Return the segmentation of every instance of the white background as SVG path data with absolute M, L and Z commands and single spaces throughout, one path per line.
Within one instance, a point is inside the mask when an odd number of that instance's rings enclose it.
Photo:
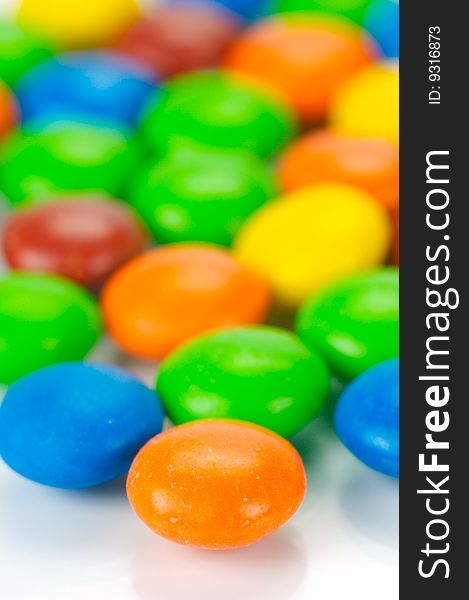
M 133 514 L 127 502 L 123 480 L 99 489 L 76 492 L 59 491 L 38 486 L 17 476 L 0 463 L 0 599 L 7 600 L 315 600 L 396 600 L 398 596 L 398 485 L 396 481 L 373 472 L 361 464 L 338 443 L 326 419 L 319 419 L 293 439 L 303 457 L 308 475 L 308 490 L 306 500 L 295 518 L 276 534 L 252 547 L 236 551 L 212 552 L 181 547 L 154 536 Z M 92 360 L 126 363 L 106 340 L 92 356 Z M 155 367 L 128 363 L 129 367 L 150 384 L 154 381 Z M 0 13 L 14 5 L 15 0 L 0 0 Z

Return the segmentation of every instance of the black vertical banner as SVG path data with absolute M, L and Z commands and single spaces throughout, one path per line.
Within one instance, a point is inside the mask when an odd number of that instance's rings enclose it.
M 468 597 L 466 581 L 469 577 L 467 536 L 469 513 L 469 321 L 467 297 L 469 273 L 469 103 L 467 99 L 469 60 L 467 3 L 456 0 L 401 0 L 400 104 L 401 198 L 400 229 L 401 235 L 401 465 L 400 566 L 401 597 L 450 600 Z

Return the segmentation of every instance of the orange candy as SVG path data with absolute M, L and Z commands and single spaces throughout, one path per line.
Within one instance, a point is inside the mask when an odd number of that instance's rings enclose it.
M 398 148 L 385 139 L 349 137 L 324 130 L 320 130 L 306 135 L 291 145 L 280 159 L 279 166 L 279 176 L 284 190 L 289 191 L 302 187 L 319 183 L 343 183 L 360 187 L 376 198 L 390 211 L 397 209 L 399 201 L 399 155 Z
M 13 95 L 0 79 L 0 139 L 12 128 L 17 119 L 18 113 L 16 104 Z
M 201 244 L 176 244 L 149 251 L 128 262 L 113 275 L 105 286 L 102 297 L 102 305 L 108 329 L 118 344 L 133 355 L 144 358 L 158 360 L 183 342 L 206 331 L 238 325 L 260 323 L 270 304 L 270 292 L 263 280 L 240 266 L 228 252 L 213 246 Z
M 296 109 L 300 117 L 306 121 L 316 121 L 325 118 L 330 103 L 334 95 L 348 77 L 370 62 L 375 57 L 375 47 L 359 28 L 344 20 L 334 18 L 299 15 L 267 19 L 250 28 L 234 42 L 228 51 L 225 60 L 225 67 L 244 73 L 278 89 Z
M 231 549 L 249 545 L 269 535 L 287 522 L 299 508 L 305 494 L 306 478 L 301 458 L 290 443 L 270 431 L 255 425 L 228 420 L 204 420 L 179 426 L 155 437 L 146 444 L 134 460 L 128 476 L 127 491 L 131 505 L 142 521 L 157 534 L 177 543 L 212 549 Z

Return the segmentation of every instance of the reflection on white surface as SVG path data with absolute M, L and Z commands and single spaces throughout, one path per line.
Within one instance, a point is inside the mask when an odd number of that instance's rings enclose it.
M 137 598 L 143 600 L 155 600 L 160 597 L 169 600 L 179 600 L 190 597 L 194 600 L 259 600 L 260 592 L 266 598 L 273 600 L 282 600 L 293 597 L 294 593 L 301 585 L 307 572 L 306 553 L 293 528 L 287 528 L 254 546 L 235 551 L 213 552 L 170 545 L 163 541 L 155 543 L 154 539 L 146 541 L 136 554 L 133 566 L 133 587 Z
M 378 556 L 384 561 L 394 564 L 395 555 L 398 550 L 399 538 L 399 505 L 398 482 L 370 471 L 365 471 L 343 482 L 338 491 L 338 499 L 344 515 L 348 521 L 351 529 L 350 534 L 356 536 L 356 543 L 361 545 L 364 551 L 370 552 L 370 557 L 376 560 Z
M 124 480 L 93 490 L 69 492 L 45 488 L 27 481 L 0 465 L 0 597 L 4 600 L 205 600 L 341 600 L 345 595 L 348 600 L 394 600 L 398 599 L 397 580 L 398 537 L 397 530 L 398 487 L 397 482 L 373 472 L 362 465 L 339 444 L 326 421 L 318 420 L 293 439 L 304 459 L 309 481 L 307 497 L 298 515 L 284 528 L 259 544 L 237 551 L 212 552 L 178 546 L 155 536 L 133 514 L 126 501 Z

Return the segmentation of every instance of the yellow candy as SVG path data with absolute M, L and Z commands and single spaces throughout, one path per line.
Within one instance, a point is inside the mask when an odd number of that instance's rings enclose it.
M 332 105 L 330 116 L 331 125 L 337 132 L 347 135 L 381 137 L 397 144 L 399 139 L 399 77 L 397 68 L 391 63 L 382 63 L 373 65 L 364 69 L 350 79 L 339 91 Z
M 384 209 L 371 195 L 353 186 L 334 184 L 326 184 L 303 188 L 261 208 L 246 222 L 235 243 L 235 255 L 250 268 L 264 277 L 271 285 L 279 301 L 288 305 L 297 305 L 321 288 L 352 273 L 371 268 L 384 261 L 389 249 L 391 237 L 391 225 Z
M 75 48 L 104 45 L 111 42 L 122 33 L 139 17 L 140 13 L 137 0 L 21 0 L 18 16 L 19 24 L 31 27 L 64 48 Z

